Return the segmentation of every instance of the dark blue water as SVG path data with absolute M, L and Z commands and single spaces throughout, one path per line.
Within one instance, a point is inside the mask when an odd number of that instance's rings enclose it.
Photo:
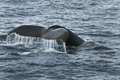
M 118 0 L 0 0 L 0 80 L 120 80 L 120 1 Z M 8 31 L 12 30 L 12 29 L 21 25 L 28 25 L 26 24 L 33 25 L 38 25 L 48 27 L 54 25 L 59 25 L 64 26 L 72 31 L 78 35 L 83 39 L 85 40 L 85 42 L 82 46 L 75 48 L 75 47 L 68 49 L 67 50 L 67 54 L 48 52 L 42 52 L 39 50 L 40 49 L 35 47 L 31 48 L 27 48 L 22 45 L 21 46 L 15 45 L 17 46 L 12 46 L 6 45 L 6 39 Z

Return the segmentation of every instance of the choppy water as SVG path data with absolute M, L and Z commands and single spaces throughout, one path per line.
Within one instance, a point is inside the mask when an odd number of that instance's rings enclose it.
M 118 0 L 0 0 L 0 80 L 120 80 L 120 1 Z M 12 30 L 14 28 L 24 24 L 35 25 L 41 25 L 47 27 L 57 24 L 58 25 L 64 26 L 72 31 L 78 35 L 83 39 L 86 41 L 82 46 L 76 48 L 74 47 L 67 49 L 68 54 L 62 54 L 54 52 L 41 52 L 38 47 L 37 49 L 36 47 L 28 48 L 22 45 L 17 45 L 13 46 L 5 45 L 6 43 L 6 39 L 8 31 Z

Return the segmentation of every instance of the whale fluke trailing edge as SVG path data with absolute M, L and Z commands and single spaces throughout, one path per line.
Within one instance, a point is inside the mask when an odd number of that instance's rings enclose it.
M 59 39 L 66 43 L 66 46 L 78 46 L 82 44 L 83 42 L 84 44 L 84 40 L 82 39 L 78 36 L 68 29 L 67 29 L 64 27 L 57 25 L 52 26 L 48 28 L 40 26 L 30 25 L 24 25 L 20 26 L 10 31 L 8 34 L 9 36 L 11 33 L 15 33 L 23 36 L 36 37 L 42 37 L 40 38 L 55 40 L 53 39 L 59 40 Z

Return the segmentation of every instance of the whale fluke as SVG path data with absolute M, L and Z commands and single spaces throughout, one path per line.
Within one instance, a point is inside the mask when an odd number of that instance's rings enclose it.
M 44 32 L 45 31 L 47 30 L 45 27 L 32 25 L 24 25 L 20 26 L 14 29 L 8 33 L 8 35 L 12 33 L 14 33 L 24 36 L 37 37 L 41 37 L 41 36 Z
M 67 30 L 67 31 L 69 35 L 69 36 L 66 41 L 66 45 L 69 46 L 78 46 L 84 43 L 84 40 L 82 39 L 77 35 L 68 29 L 65 28 L 65 27 L 57 25 L 52 25 L 54 26 L 49 27 L 55 29 L 59 28 L 63 28 L 63 29 Z
M 56 39 L 57 40 L 61 40 L 66 43 L 67 46 L 78 46 L 82 44 L 83 42 L 84 44 L 84 40 L 82 39 L 78 36 L 68 29 L 65 28 L 65 27 L 57 25 L 52 26 L 47 29 L 47 28 L 41 26 L 29 25 L 22 25 L 24 26 L 20 26 L 14 29 L 7 34 L 10 35 L 11 33 L 15 33 L 23 36 L 38 37 L 40 37 L 46 39 L 54 39 L 52 40 Z

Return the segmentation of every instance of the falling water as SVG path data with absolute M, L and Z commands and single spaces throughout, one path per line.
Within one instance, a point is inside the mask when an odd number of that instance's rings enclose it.
M 47 52 L 51 51 L 49 52 L 53 51 L 52 52 L 56 51 L 54 52 L 58 51 L 56 52 L 62 52 L 66 53 L 66 47 L 65 43 L 61 40 L 51 40 L 42 39 L 39 37 L 34 37 L 22 36 L 15 33 L 8 35 L 6 41 L 8 45 L 20 45 L 21 44 L 25 46 L 26 47 L 39 47 L 40 49 L 41 50 Z M 57 42 L 59 41 L 59 43 Z
M 58 44 L 57 40 L 44 40 L 42 48 L 46 51 L 44 52 L 50 52 L 48 51 L 52 52 L 50 51 L 54 52 L 52 51 L 58 52 L 58 51 L 66 53 L 66 47 L 65 43 L 61 40 L 60 40 L 62 44 Z

